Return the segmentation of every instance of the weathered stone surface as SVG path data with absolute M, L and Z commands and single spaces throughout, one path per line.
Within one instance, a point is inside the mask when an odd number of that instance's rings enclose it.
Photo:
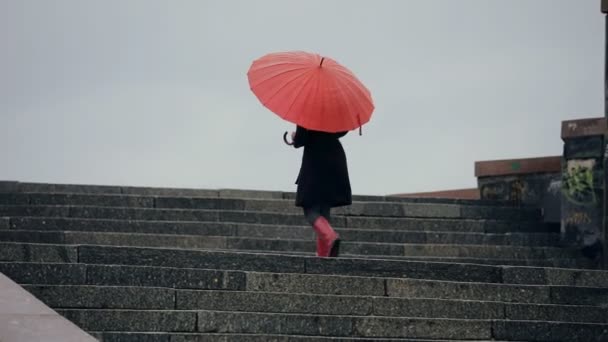
M 321 294 L 342 295 L 381 296 L 385 295 L 385 290 L 384 279 L 376 278 L 318 275 L 294 274 L 280 274 L 247 272 L 246 277 L 246 291 L 278 292 Z
M 538 303 L 551 303 L 549 288 L 538 286 L 508 285 L 498 284 L 463 282 L 437 281 L 410 279 L 386 279 L 387 296 L 392 297 L 429 298 L 471 300 L 505 302 Z
M 60 206 L 42 206 L 20 205 L 11 205 L 7 206 L 0 206 L 0 216 L 41 216 L 58 217 L 62 217 L 69 216 L 70 211 L 70 207 Z
M 0 341 L 14 342 L 27 341 L 64 342 L 96 342 L 96 339 L 79 328 L 72 323 L 57 315 L 22 315 L 16 316 L 13 314 L 6 315 L 0 314 Z
M 373 338 L 366 338 L 362 340 L 361 338 L 339 337 L 307 336 L 283 335 L 271 335 L 267 334 L 263 335 L 249 334 L 224 334 L 201 333 L 197 334 L 171 334 L 171 342 L 356 342 L 367 341 L 371 342 L 375 341 L 382 342 L 396 341 L 397 340 L 381 338 L 379 339 Z M 399 339 L 400 342 L 443 342 L 438 340 Z M 119 340 L 122 342 L 141 342 L 138 340 Z M 453 342 L 465 342 L 463 341 L 449 340 Z M 155 339 L 150 341 L 156 342 Z M 482 342 L 490 342 L 488 341 L 479 341 Z
M 432 256 L 395 256 L 391 255 L 373 256 L 350 255 L 342 254 L 340 257 L 352 259 L 359 259 L 363 258 L 370 259 L 393 260 L 427 262 L 444 263 L 470 264 L 505 266 L 547 267 L 569 268 L 576 267 L 588 267 L 587 265 L 579 264 L 579 260 L 565 259 L 521 259 L 483 258 L 462 257 Z
M 344 241 L 352 241 L 390 243 L 426 243 L 428 234 L 426 232 L 406 231 L 395 231 L 373 230 L 338 229 L 337 230 Z
M 165 310 L 161 311 L 115 310 L 73 309 L 58 309 L 56 311 L 80 327 L 88 331 L 102 331 L 163 332 L 194 332 L 196 328 L 196 313 L 187 311 L 173 311 Z
M 505 309 L 506 319 L 517 321 L 549 321 L 572 322 L 603 323 L 608 323 L 608 309 L 604 308 L 590 306 L 570 305 L 566 306 L 560 305 L 519 304 L 508 304 Z
M 410 203 L 405 203 L 407 204 L 403 204 L 405 216 L 409 217 L 430 218 L 458 218 L 463 217 L 461 213 L 461 208 L 459 205 L 441 204 Z
M 15 181 L 0 181 L 0 193 L 18 192 L 18 185 L 19 183 Z
M 83 205 L 96 206 L 122 207 L 145 208 L 150 208 L 154 207 L 154 199 L 150 197 L 118 195 L 100 195 L 80 194 L 40 193 L 29 194 L 30 203 L 33 205 L 72 205 L 85 206 Z
M 30 218 L 21 217 L 12 219 L 11 230 L 57 230 L 111 232 L 158 234 L 174 234 L 199 236 L 229 236 L 256 237 L 270 239 L 274 238 L 312 241 L 315 235 L 313 229 L 307 226 L 284 226 L 211 222 L 173 222 L 102 220 L 96 219 Z M 348 229 L 337 228 L 345 241 L 407 243 L 468 244 L 510 245 L 529 246 L 548 246 L 557 244 L 558 235 L 545 233 L 540 234 L 491 234 L 469 233 L 434 232 L 398 231 Z M 167 242 L 167 246 L 176 246 L 206 248 L 204 243 L 200 242 L 196 244 L 182 244 L 175 242 Z M 141 236 L 142 240 L 130 245 L 153 246 L 164 244 L 161 240 L 144 243 L 146 236 Z M 71 241 L 75 243 L 83 241 L 87 235 L 74 233 Z M 192 237 L 184 237 L 178 239 L 190 241 Z M 219 245 L 210 244 L 211 247 L 224 248 Z M 25 241 L 41 241 L 33 238 Z M 165 239 L 174 239 L 169 236 Z M 103 242 L 109 244 L 115 243 Z
M 106 245 L 123 246 L 163 247 L 193 249 L 225 249 L 227 245 L 225 237 L 186 235 L 148 234 L 126 233 L 70 232 L 65 232 L 65 243 L 72 244 Z M 0 239 L 2 235 L 0 231 Z
M 364 341 L 368 342 L 389 342 L 393 341 L 408 342 L 445 342 L 445 340 L 411 339 L 397 339 L 375 338 L 337 337 L 309 336 L 285 335 L 280 335 L 266 334 L 262 335 L 254 334 L 222 334 L 208 333 L 186 334 L 176 334 L 171 334 L 171 338 L 170 342 L 360 342 Z M 119 340 L 122 342 L 141 342 L 138 340 Z M 464 342 L 466 341 L 449 340 L 452 342 Z M 481 342 L 491 342 L 489 341 L 478 341 Z M 155 339 L 150 341 L 156 342 Z
M 276 226 L 272 225 L 242 224 L 235 224 L 236 233 L 234 235 L 241 237 L 274 238 L 281 239 L 292 239 L 309 240 L 316 236 L 312 227 L 304 226 L 288 226 L 280 225 Z
M 368 297 L 355 297 L 284 293 L 241 292 L 231 291 L 177 291 L 176 308 L 180 310 L 207 310 L 236 311 L 286 313 L 322 314 L 343 315 L 368 315 L 372 313 L 372 300 Z
M 404 249 L 404 245 L 398 244 L 362 243 L 349 243 L 343 242 L 340 248 L 341 253 L 353 255 L 382 255 L 397 256 L 401 256 L 405 255 Z
M 20 284 L 48 284 L 52 285 L 75 284 L 84 284 L 86 279 L 86 266 L 81 264 L 67 264 L 45 263 L 0 262 L 0 273 L 3 273 L 14 281 Z
M 111 332 L 97 333 L 92 333 L 99 341 L 106 342 L 173 342 L 179 340 L 178 335 L 175 335 L 163 333 L 133 333 L 125 332 L 121 333 Z
M 128 220 L 98 219 L 66 218 L 47 218 L 17 217 L 10 220 L 10 229 L 21 230 L 55 230 L 78 231 L 117 232 L 149 233 L 199 235 L 230 236 L 236 235 L 236 229 L 241 226 L 237 224 L 214 222 L 196 222 L 162 221 Z
M 532 268 L 510 267 L 505 266 L 503 269 L 503 279 L 505 283 L 522 284 L 540 284 L 555 285 L 578 286 L 593 287 L 608 288 L 608 271 L 592 270 L 559 269 L 539 268 Z
M 453 339 L 458 338 L 475 340 L 482 339 L 488 339 L 492 337 L 491 325 L 491 321 L 461 320 L 430 319 L 420 318 L 389 318 L 362 317 L 353 319 L 354 329 L 355 336 L 372 337 L 389 337 L 396 338 L 401 337 L 435 339 Z
M 147 220 L 174 221 L 218 221 L 218 212 L 210 210 L 194 210 L 162 209 L 146 209 L 124 208 L 100 207 L 72 207 L 70 213 L 70 217 L 89 218 L 114 219 Z M 66 216 L 64 215 L 48 215 L 51 216 Z
M 411 298 L 376 297 L 373 300 L 373 316 L 412 317 L 445 318 L 472 319 L 504 319 L 504 306 L 503 303 L 471 301 L 449 300 Z
M 306 258 L 306 273 L 312 273 L 354 275 L 361 276 L 401 277 L 419 279 L 428 279 L 462 281 L 475 281 L 493 283 L 501 282 L 501 275 L 500 268 L 492 266 L 440 263 L 435 263 L 404 261 L 372 260 L 358 259 L 354 260 L 344 259 L 332 259 Z
M 219 189 L 219 197 L 228 198 L 237 198 L 260 199 L 283 199 L 283 193 L 278 191 L 251 190 L 232 189 Z
M 48 193 L 71 193 L 94 194 L 121 194 L 121 188 L 117 186 L 91 185 L 69 184 L 34 183 L 18 183 L 18 191 L 22 192 L 39 193 L 45 192 Z
M 7 218 L 0 217 L 0 229 L 2 230 L 6 230 L 10 229 L 10 220 L 11 219 Z
M 353 329 L 353 323 L 351 318 L 338 316 L 302 315 L 269 314 L 261 313 L 241 313 L 206 311 L 200 311 L 198 314 L 198 328 L 200 332 L 239 333 L 291 334 L 304 335 L 333 336 L 351 336 Z
M 218 191 L 209 189 L 197 189 L 175 188 L 144 187 L 121 187 L 121 193 L 126 194 L 148 196 L 178 196 L 201 197 L 218 197 Z
M 564 158 L 569 159 L 602 158 L 604 150 L 603 142 L 603 138 L 601 134 L 593 136 L 586 136 L 574 138 L 569 139 L 565 140 L 564 149 Z
M 300 258 L 287 256 L 240 253 L 234 253 L 199 251 L 167 249 L 112 247 L 80 246 L 80 262 L 95 264 L 111 264 L 178 267 L 185 268 L 198 268 L 232 270 L 246 270 L 268 272 L 304 272 L 304 260 Z
M 594 305 L 608 307 L 608 287 L 603 288 L 585 287 L 554 286 L 553 286 L 551 286 L 550 289 L 552 303 L 559 304 L 584 305 Z
M 158 208 L 181 209 L 194 209 L 223 210 L 246 210 L 245 205 L 246 201 L 242 199 L 212 198 L 181 197 L 180 197 L 159 197 L 155 199 L 155 207 Z
M 345 227 L 351 228 L 371 230 L 376 229 L 405 230 L 422 231 L 448 231 L 475 232 L 484 233 L 484 225 L 483 221 L 462 220 L 452 219 L 425 219 L 403 218 L 369 217 L 346 217 Z M 335 224 L 339 228 L 340 226 Z
M 29 198 L 27 194 L 17 193 L 4 193 L 0 191 L 0 205 L 25 205 L 29 204 Z
M 520 220 L 539 220 L 541 216 L 540 210 L 533 208 L 513 208 L 485 206 L 461 206 L 461 218 L 480 219 L 507 220 L 515 221 Z
M 537 232 L 546 233 L 550 232 L 555 233 L 559 233 L 559 225 L 556 230 L 550 227 L 552 226 L 536 221 L 511 221 L 485 220 L 484 229 L 484 233 L 495 234 L 501 234 L 513 232 L 526 233 L 530 233 Z
M 264 224 L 272 224 L 291 225 L 306 226 L 308 224 L 302 214 L 289 214 L 269 213 L 259 212 L 237 211 L 219 211 L 219 220 L 223 222 L 236 222 L 241 223 Z M 337 227 L 345 227 L 345 217 L 337 217 L 335 216 L 330 219 L 332 224 Z
M 243 206 L 242 210 L 247 211 L 256 211 L 273 212 L 293 214 L 302 214 L 302 208 L 296 207 L 294 202 L 290 201 L 280 200 L 272 200 L 250 199 L 246 199 Z M 336 209 L 331 212 L 336 214 Z
M 54 311 L 38 299 L 37 299 L 12 280 L 0 273 L 0 315 L 13 315 L 15 318 L 23 315 L 54 315 Z
M 551 322 L 533 322 L 511 321 L 494 321 L 493 328 L 494 338 L 499 339 L 521 341 L 556 342 L 599 342 L 608 340 L 608 325 L 602 324 L 563 323 Z
M 181 289 L 240 290 L 245 290 L 245 273 L 237 271 L 224 271 L 197 269 L 158 267 L 134 266 L 104 265 L 87 265 L 87 280 L 89 285 L 140 286 L 165 287 Z
M 262 335 L 248 334 L 216 334 L 210 333 L 208 334 L 184 335 L 176 335 L 171 337 L 171 342 L 216 342 L 214 341 L 223 342 L 285 342 L 292 341 L 291 336 L 281 335 L 270 335 L 266 334 Z M 311 342 L 315 338 L 311 337 Z
M 520 259 L 539 259 L 552 258 L 569 255 L 568 252 L 562 249 L 546 247 L 526 247 L 504 246 L 490 246 L 468 245 L 447 245 L 417 244 L 403 244 L 403 255 L 408 256 L 433 256 L 456 257 L 487 258 Z
M 388 217 L 403 216 L 406 214 L 406 205 L 399 203 L 377 202 L 353 202 L 353 204 L 349 206 L 336 208 L 331 211 L 337 215 L 344 215 L 367 216 L 390 216 Z
M 26 231 L 8 230 L 0 231 L 0 241 L 9 242 L 23 242 L 42 243 L 46 243 L 61 244 L 65 243 L 64 233 L 56 231 L 55 232 L 35 231 Z
M 259 250 L 266 251 L 264 250 L 277 251 L 315 251 L 315 243 L 312 239 L 308 241 L 302 240 L 272 240 L 262 239 L 240 238 L 229 238 L 226 242 L 226 246 L 228 249 L 249 250 Z
M 88 286 L 84 285 L 68 286 L 29 285 L 24 288 L 42 301 L 53 308 L 69 308 L 74 309 L 81 308 L 104 309 L 138 309 L 142 310 L 159 309 L 174 309 L 175 303 L 175 292 L 173 289 L 145 287 Z
M 13 281 L 4 275 L 0 273 L 0 340 L 9 342 L 14 341 L 94 341 L 93 338 L 60 316 L 47 306 Z
M 70 246 L 33 244 L 13 242 L 0 242 L 0 261 L 42 262 L 77 262 L 78 258 L 77 248 Z

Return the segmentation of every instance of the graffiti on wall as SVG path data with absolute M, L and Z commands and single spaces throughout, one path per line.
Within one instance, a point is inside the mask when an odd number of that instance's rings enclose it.
M 567 225 L 573 225 L 577 226 L 579 225 L 590 224 L 592 221 L 587 212 L 575 212 L 573 213 L 572 213 L 568 216 L 564 220 Z
M 590 159 L 588 160 L 569 160 L 567 163 L 567 168 L 562 180 L 562 189 L 565 196 L 572 203 L 580 205 L 590 205 L 595 204 L 597 200 L 593 186 L 594 182 L 593 171 L 595 164 L 595 159 Z
M 509 200 L 513 201 L 518 204 L 522 202 L 523 196 L 525 189 L 525 184 L 520 180 L 518 179 L 511 183 Z

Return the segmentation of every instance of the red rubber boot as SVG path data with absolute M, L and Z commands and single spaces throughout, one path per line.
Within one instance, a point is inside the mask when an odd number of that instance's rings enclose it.
M 328 221 L 324 217 L 320 216 L 313 224 L 313 228 L 317 234 L 317 256 L 324 257 L 337 257 L 339 253 L 339 245 L 340 241 L 339 236 L 333 229 Z

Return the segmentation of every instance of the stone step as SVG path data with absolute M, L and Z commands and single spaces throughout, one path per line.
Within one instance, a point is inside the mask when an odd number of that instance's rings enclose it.
M 537 341 L 586 341 L 601 341 L 608 337 L 608 325 L 592 323 L 531 322 L 525 321 L 490 320 L 442 319 L 394 317 L 339 316 L 216 311 L 126 310 L 65 309 L 57 311 L 82 328 L 88 331 L 174 332 L 193 332 L 273 334 L 316 336 L 413 338 L 438 339 L 495 339 Z
M 41 262 L 45 261 L 52 262 L 77 262 L 79 246 L 75 245 L 64 245 L 32 243 L 4 242 L 0 242 L 0 246 L 5 247 L 0 252 L 0 260 L 11 261 Z M 560 259 L 541 260 L 533 259 L 525 260 L 503 259 L 456 258 L 444 257 L 417 257 L 375 256 L 363 256 L 345 255 L 340 259 L 370 259 L 370 263 L 374 260 L 407 260 L 419 262 L 424 262 L 472 264 L 507 265 L 532 266 L 543 267 L 564 267 L 573 265 L 571 261 Z M 313 252 L 306 253 L 300 252 L 258 251 L 242 250 L 237 254 L 242 255 L 263 256 L 274 256 L 279 259 L 281 256 L 302 257 L 310 257 L 315 256 Z M 199 251 L 225 253 L 230 253 L 235 251 L 211 249 L 212 250 L 195 249 Z M 574 265 L 578 265 L 575 259 Z
M 273 199 L 285 199 L 294 200 L 295 192 L 242 189 L 202 189 L 157 187 L 146 187 L 106 185 L 71 184 L 35 183 L 27 182 L 0 181 L 0 193 L 39 193 L 74 194 L 87 194 L 96 195 L 103 194 L 122 195 L 190 197 L 230 198 Z M 513 205 L 509 202 L 500 201 L 427 198 L 408 198 L 385 196 L 354 194 L 353 201 L 402 202 L 417 203 L 415 202 L 461 204 L 476 204 L 506 206 Z
M 351 254 L 341 253 L 339 258 L 344 259 L 390 260 L 399 260 L 425 262 L 456 263 L 465 264 L 497 265 L 510 266 L 522 266 L 539 267 L 562 268 L 588 269 L 592 270 L 599 268 L 596 262 L 581 257 L 574 259 L 555 258 L 543 259 L 515 259 L 493 258 L 455 257 L 425 256 L 406 256 L 384 255 L 371 255 Z M 238 249 L 239 252 L 258 254 L 266 254 L 296 256 L 305 256 L 309 257 L 317 255 L 314 251 L 307 252 L 259 250 Z M 199 249 L 202 250 L 207 250 L 227 252 L 234 251 L 226 249 Z
M 587 270 L 529 267 L 483 265 L 395 260 L 380 260 L 337 258 L 325 258 L 264 254 L 160 248 L 60 245 L 0 242 L 0 261 L 43 262 L 76 262 L 92 264 L 176 267 L 285 273 L 325 274 L 426 279 L 475 282 L 523 284 L 570 284 L 573 276 L 584 279 L 586 285 L 596 287 L 608 287 L 608 272 L 597 270 Z
M 283 224 L 268 224 L 241 222 L 227 222 L 165 221 L 143 220 L 72 218 L 60 217 L 48 217 L 42 216 L 36 217 L 20 216 L 18 217 L 0 217 L 0 228 L 7 229 L 29 229 L 33 226 L 37 230 L 105 231 L 120 232 L 140 232 L 189 234 L 197 235 L 207 231 L 211 232 L 215 235 L 221 235 L 225 231 L 229 231 L 233 235 L 238 234 L 250 236 L 267 236 L 269 232 L 279 237 L 290 237 L 304 229 L 310 231 L 311 226 L 307 223 L 287 225 Z M 546 226 L 535 223 L 517 223 L 487 220 L 433 219 L 396 219 L 368 218 L 364 219 L 347 217 L 343 225 L 335 224 L 341 222 L 331 222 L 336 229 L 349 229 L 370 231 L 372 236 L 376 232 L 386 231 L 393 232 L 401 231 L 428 232 L 480 233 L 491 234 L 503 234 L 520 233 L 524 234 L 541 233 L 548 233 L 559 234 L 559 231 L 545 230 Z
M 235 237 L 162 234 L 117 233 L 97 232 L 46 231 L 26 231 L 0 230 L 0 241 L 63 244 L 86 245 L 160 247 L 194 249 L 210 249 L 233 250 L 295 252 L 314 252 L 316 242 L 312 239 L 305 240 L 271 239 Z M 504 259 L 549 259 L 556 258 L 573 259 L 579 257 L 579 251 L 553 247 L 486 246 L 481 245 L 441 244 L 369 243 L 344 240 L 341 245 L 341 252 L 348 255 L 392 256 L 421 257 L 452 257 L 475 258 Z
M 384 244 L 372 243 L 355 243 L 343 242 L 341 249 L 344 258 L 384 260 L 408 260 L 445 262 L 476 263 L 498 265 L 573 267 L 595 268 L 579 256 L 579 252 L 547 247 L 520 247 L 465 245 Z M 315 242 L 311 240 L 274 240 L 238 238 L 186 236 L 147 234 L 98 233 L 74 232 L 0 231 L 0 241 L 9 242 L 23 242 L 41 244 L 58 244 L 171 248 L 227 252 L 238 251 L 250 253 L 295 256 L 314 256 Z M 43 254 L 52 257 L 62 256 Z M 32 261 L 41 261 L 44 259 L 35 259 Z
M 103 195 L 69 194 L 27 193 L 0 193 L 0 204 L 11 205 L 67 205 L 136 208 L 230 210 L 239 211 L 270 212 L 301 214 L 303 210 L 295 206 L 293 200 L 261 199 L 216 198 L 170 197 L 135 196 L 127 195 Z M 534 208 L 497 206 L 446 204 L 441 203 L 391 202 L 355 202 L 351 205 L 332 209 L 332 213 L 336 215 L 369 216 L 408 217 L 452 217 L 469 216 L 475 218 L 487 218 L 490 213 L 492 217 L 507 219 L 521 216 L 528 218 L 540 218 L 540 211 Z
M 0 222 L 0 229 L 50 231 L 79 231 L 102 232 L 161 234 L 189 235 L 208 236 L 267 237 L 293 239 L 313 239 L 315 235 L 311 227 L 307 226 L 291 226 L 248 224 L 217 222 L 175 222 L 111 220 L 24 217 L 16 217 L 5 221 L 4 227 Z M 372 242 L 429 243 L 442 244 L 472 244 L 495 245 L 530 246 L 554 246 L 559 245 L 560 235 L 556 233 L 501 233 L 466 232 L 438 231 L 429 230 L 425 231 L 374 229 L 370 230 L 336 227 L 343 239 L 349 241 Z
M 278 335 L 274 334 L 227 334 L 205 333 L 146 333 L 114 332 L 93 332 L 91 334 L 103 342 L 140 342 L 144 341 L 149 342 L 208 342 L 212 341 L 217 342 L 364 342 L 390 342 L 394 341 L 407 342 L 468 342 L 463 340 L 455 340 L 403 339 L 381 338 L 332 337 L 312 336 Z M 501 342 L 493 340 L 474 340 L 477 342 Z
M 373 316 L 380 317 L 442 318 L 465 319 L 484 319 L 503 320 L 593 323 L 608 323 L 608 308 L 595 306 L 571 305 L 522 304 L 482 301 L 358 296 L 303 294 L 263 292 L 203 290 L 179 290 L 167 288 L 102 286 L 66 286 L 28 285 L 24 288 L 53 309 L 114 309 L 145 310 L 201 310 L 243 312 Z
M 188 221 L 216 221 L 239 222 L 302 225 L 306 224 L 302 213 L 292 213 L 232 210 L 224 209 L 182 209 L 114 207 L 94 206 L 48 205 L 1 205 L 0 210 L 0 216 L 39 216 L 62 217 L 97 218 L 120 219 Z M 501 220 L 511 222 L 540 223 L 539 217 L 517 209 L 495 209 L 488 211 L 481 207 L 460 210 L 460 208 L 444 210 L 433 205 L 414 204 L 421 207 L 406 212 L 400 216 L 392 217 L 398 219 L 405 218 L 482 219 Z M 331 222 L 338 226 L 346 226 L 346 219 L 350 217 L 359 219 L 368 224 L 374 219 L 386 219 L 390 217 L 374 216 L 332 215 Z
M 401 298 L 469 300 L 511 303 L 536 304 L 580 305 L 608 307 L 608 286 L 596 287 L 601 280 L 584 273 L 569 274 L 551 273 L 547 278 L 549 285 L 529 285 L 427 280 L 423 279 L 378 277 L 372 278 L 339 275 L 268 273 L 261 272 L 138 266 L 50 263 L 0 262 L 0 271 L 21 285 L 73 285 L 169 288 L 183 290 L 219 290 L 329 295 L 365 296 Z

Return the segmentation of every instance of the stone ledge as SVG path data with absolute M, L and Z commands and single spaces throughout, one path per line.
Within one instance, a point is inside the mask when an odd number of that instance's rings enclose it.
M 514 159 L 483 161 L 475 162 L 475 177 L 487 177 L 511 175 L 531 174 L 538 173 L 557 173 L 561 172 L 561 156 L 550 156 L 546 157 Z
M 0 273 L 0 341 L 5 342 L 39 341 L 58 342 L 93 342 L 97 340 L 63 317 L 51 309 L 35 297 L 7 277 Z
M 458 189 L 435 191 L 428 192 L 408 193 L 401 193 L 388 195 L 388 197 L 409 198 L 432 198 L 439 199 L 437 198 L 446 199 L 465 199 L 476 200 L 480 199 L 479 189 L 475 188 L 469 189 Z
M 606 131 L 606 119 L 602 117 L 603 118 L 590 118 L 571 120 L 562 121 L 561 134 L 561 139 L 569 139 L 578 137 L 598 135 L 603 135 Z

